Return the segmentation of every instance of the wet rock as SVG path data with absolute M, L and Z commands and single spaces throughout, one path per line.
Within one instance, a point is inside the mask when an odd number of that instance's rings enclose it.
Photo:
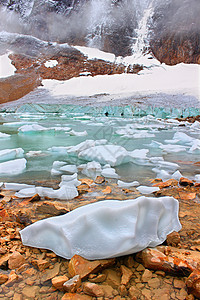
M 127 296 L 128 292 L 125 285 L 120 285 L 118 289 L 121 296 L 123 297 Z
M 158 289 L 161 284 L 161 283 L 159 278 L 153 278 L 149 280 L 148 279 L 148 284 L 150 288 L 154 289 Z
M 179 181 L 179 184 L 183 186 L 193 186 L 194 184 L 194 182 L 186 178 L 182 177 L 181 177 Z
M 77 188 L 77 189 L 79 193 L 79 194 L 83 194 L 87 192 L 88 192 L 89 188 L 90 188 L 89 185 L 84 183 L 84 184 L 79 185 Z
M 148 248 L 139 253 L 137 256 L 138 259 L 141 259 L 145 267 L 146 268 L 154 270 L 160 270 L 166 272 L 183 275 L 187 275 L 194 271 L 197 267 L 199 262 L 200 262 L 200 253 L 197 252 L 199 251 L 189 251 L 181 249 L 173 248 L 169 247 L 165 247 L 159 246 L 161 247 L 153 248 Z
M 104 275 L 105 273 L 107 277 L 106 279 L 106 283 L 112 287 L 112 288 L 117 289 L 120 284 L 121 284 L 121 276 L 114 270 L 111 269 L 107 269 L 103 271 Z
M 92 300 L 92 297 L 90 296 L 80 294 L 72 293 L 67 293 L 60 299 L 63 300 Z
M 141 279 L 143 283 L 144 282 L 147 282 L 151 279 L 153 274 L 152 273 L 150 270 L 146 269 L 145 270 L 143 274 Z
M 8 261 L 8 265 L 9 269 L 16 269 L 23 265 L 25 262 L 26 261 L 23 255 L 22 256 L 19 252 L 15 251 L 9 258 Z
M 60 270 L 60 263 L 56 263 L 53 267 L 52 269 L 48 269 L 44 271 L 43 272 L 41 278 L 41 283 L 45 283 L 46 281 L 50 280 L 58 275 Z
M 126 286 L 130 280 L 133 274 L 133 272 L 128 268 L 123 265 L 121 265 L 121 271 L 122 275 L 121 280 L 121 285 L 125 285 Z
M 42 83 L 41 82 L 38 75 L 34 74 L 17 74 L 6 78 L 0 79 L 0 103 L 4 103 L 9 101 L 13 101 L 18 99 L 24 96 L 33 90 L 38 86 Z
M 97 184 L 101 184 L 105 182 L 105 177 L 101 176 L 97 176 L 94 182 Z
M 45 201 L 41 204 L 37 205 L 36 209 L 36 213 L 44 214 L 48 214 L 52 216 L 56 216 L 64 214 L 70 211 L 69 210 L 69 209 L 60 205 L 60 204 L 56 202 Z
M 15 272 L 16 271 L 11 271 L 9 275 L 8 281 L 6 281 L 5 285 L 6 287 L 10 287 L 14 284 L 22 280 L 22 276 L 17 275 Z
M 93 283 L 101 283 L 105 281 L 106 279 L 106 275 L 104 274 L 100 274 L 96 276 L 95 274 L 91 274 L 90 276 L 89 274 L 89 281 Z
M 78 180 L 81 181 L 82 184 L 88 184 L 86 185 L 91 186 L 94 182 L 92 179 L 84 178 Z
M 170 179 L 164 182 L 159 182 L 154 184 L 153 186 L 158 187 L 161 189 L 166 188 L 173 186 L 178 186 L 178 181 L 174 179 Z
M 40 259 L 36 260 L 32 260 L 32 262 L 31 262 L 33 265 L 34 266 L 40 271 L 42 271 L 46 269 L 50 266 L 50 262 L 46 260 Z
M 180 234 L 177 232 L 173 232 L 167 236 L 167 245 L 170 246 L 177 247 L 180 242 Z
M 22 289 L 22 294 L 25 298 L 26 300 L 26 298 L 30 299 L 30 298 L 32 299 L 36 299 L 36 295 L 38 294 L 40 288 L 38 287 L 40 286 L 27 286 Z
M 101 260 L 89 261 L 85 259 L 78 255 L 74 255 L 70 261 L 69 263 L 68 270 L 70 276 L 73 277 L 76 275 L 80 275 L 81 279 L 83 279 L 89 276 L 89 274 L 94 273 L 107 267 L 115 263 L 115 259 Z
M 98 297 L 102 297 L 104 296 L 104 292 L 102 288 L 98 285 L 94 283 L 89 282 L 85 282 L 87 283 L 84 283 L 83 287 L 83 291 L 84 293 L 89 295 L 91 296 Z
M 75 276 L 69 280 L 66 281 L 63 285 L 63 287 L 64 291 L 73 293 L 77 291 L 76 290 L 81 286 L 81 277 L 78 275 Z
M 0 273 L 0 285 L 5 283 L 8 279 L 8 275 Z
M 191 274 L 186 281 L 186 284 L 188 288 L 189 292 L 199 299 L 200 299 L 200 271 L 198 270 L 196 270 L 192 273 Z
M 180 191 L 179 194 L 181 200 L 187 200 L 185 201 L 190 200 L 194 200 L 195 199 L 197 194 L 195 193 L 197 192 L 190 192 Z
M 10 253 L 8 254 L 3 255 L 0 259 L 0 268 L 3 269 L 8 269 L 8 261 L 10 257 L 12 254 Z
M 140 298 L 137 297 L 139 297 L 141 292 L 139 292 L 141 291 L 134 286 L 131 286 L 129 290 L 129 296 L 132 300 L 136 300 Z
M 62 291 L 64 290 L 63 285 L 64 283 L 68 281 L 69 278 L 65 275 L 61 276 L 57 276 L 52 279 L 52 285 L 57 289 Z
M 110 194 L 112 191 L 111 187 L 107 186 L 104 190 L 101 191 L 105 194 Z

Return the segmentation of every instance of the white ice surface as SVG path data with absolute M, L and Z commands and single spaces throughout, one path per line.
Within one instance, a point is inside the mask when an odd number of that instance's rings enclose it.
M 55 67 L 58 63 L 58 61 L 56 60 L 49 60 L 44 63 L 44 64 L 46 68 L 51 68 Z
M 89 60 L 91 60 L 98 59 L 107 61 L 112 62 L 116 61 L 115 60 L 115 56 L 114 54 L 105 52 L 100 50 L 96 48 L 93 48 L 81 46 L 74 46 L 74 48 L 75 48 L 81 52 L 86 56 L 87 56 Z
M 32 185 L 25 184 L 15 183 L 4 183 L 3 188 L 4 189 L 6 190 L 19 191 L 23 189 L 29 188 L 33 188 L 36 186 Z
M 0 138 L 9 138 L 11 136 L 8 134 L 0 132 Z
M 26 164 L 27 162 L 25 158 L 20 158 L 22 159 L 17 159 L 8 161 L 1 163 L 0 164 L 0 175 L 7 175 L 11 176 L 13 175 L 17 175 L 23 172 L 26 168 Z
M 179 202 L 172 197 L 152 198 L 140 197 L 136 199 L 123 201 L 113 200 L 102 201 L 90 204 L 81 207 L 62 216 L 54 217 L 39 221 L 31 225 L 20 231 L 21 238 L 24 245 L 34 247 L 52 250 L 56 254 L 67 259 L 69 259 L 76 254 L 91 260 L 108 258 L 131 254 L 142 250 L 148 247 L 154 247 L 164 242 L 168 234 L 174 231 L 178 231 L 182 228 L 178 218 Z
M 159 187 L 152 187 L 144 186 L 140 186 L 136 188 L 141 194 L 151 194 L 152 193 L 160 190 Z
M 4 78 L 9 76 L 14 75 L 16 69 L 11 63 L 11 61 L 8 56 L 9 56 L 9 53 L 5 54 L 0 56 L 0 78 Z
M 137 186 L 139 185 L 139 182 L 138 181 L 128 182 L 124 182 L 120 180 L 119 179 L 117 183 L 120 188 L 127 188 Z
M 16 148 L 14 149 L 8 149 L 0 150 L 0 161 L 5 161 L 9 160 L 23 157 L 24 151 L 22 148 Z
M 73 136 L 84 136 L 88 135 L 87 131 L 86 130 L 82 132 L 79 132 L 72 130 L 68 132 L 70 133 L 69 134 Z
M 119 177 L 119 176 L 116 172 L 114 168 L 104 168 L 101 173 L 101 175 L 107 178 L 109 178 L 118 179 Z

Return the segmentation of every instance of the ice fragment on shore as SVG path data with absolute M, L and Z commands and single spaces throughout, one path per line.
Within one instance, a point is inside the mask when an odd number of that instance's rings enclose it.
M 58 61 L 56 60 L 49 60 L 44 63 L 44 64 L 46 68 L 51 68 L 55 67 L 58 63 Z
M 118 179 L 119 177 L 119 176 L 116 172 L 114 168 L 104 168 L 101 173 L 101 175 L 107 178 L 109 178 Z
M 172 174 L 171 178 L 175 179 L 179 181 L 181 177 L 182 177 L 184 176 L 180 173 L 181 172 L 177 170 L 176 172 Z
M 65 165 L 61 167 L 60 168 L 59 170 L 63 172 L 64 172 L 73 173 L 71 174 L 77 173 L 78 170 L 77 169 L 76 165 Z
M 152 187 L 144 186 L 140 186 L 136 188 L 141 194 L 149 194 L 160 190 L 159 187 Z
M 21 158 L 23 159 L 19 159 L 11 160 L 6 162 L 0 163 L 0 175 L 11 175 L 9 176 L 17 175 L 23 172 L 26 168 L 26 164 L 27 162 L 25 158 Z
M 169 172 L 165 171 L 167 170 L 161 170 L 157 168 L 153 168 L 152 171 L 156 173 L 156 177 L 159 178 L 160 178 L 164 181 L 170 179 L 171 176 L 170 176 Z
M 200 174 L 196 174 L 195 177 L 195 181 L 198 183 L 200 183 Z
M 174 153 L 185 151 L 187 150 L 187 147 L 180 145 L 173 145 L 167 144 L 169 145 L 163 145 L 163 144 L 158 147 L 166 152 L 171 153 L 175 152 Z
M 136 198 L 138 199 L 124 201 L 112 200 L 97 202 L 80 207 L 62 216 L 54 217 L 38 221 L 31 225 L 20 231 L 21 238 L 24 245 L 34 247 L 52 250 L 58 255 L 69 260 L 73 255 L 77 254 L 89 260 L 115 257 L 135 253 L 147 247 L 154 247 L 164 242 L 168 234 L 174 231 L 178 231 L 182 228 L 178 218 L 179 202 L 172 197 L 151 198 L 143 197 Z
M 35 187 L 33 188 L 25 188 L 18 191 L 20 192 L 16 192 L 15 195 L 16 197 L 21 198 L 26 198 L 33 197 L 37 192 L 36 193 L 36 189 Z
M 139 184 L 139 182 L 137 181 L 129 182 L 125 182 L 118 180 L 118 182 L 117 183 L 120 188 L 127 188 L 135 186 L 138 186 Z
M 20 191 L 20 190 L 29 188 L 33 188 L 36 186 L 32 185 L 25 184 L 15 183 L 4 183 L 3 185 L 3 189 L 5 190 Z
M 82 165 L 82 169 L 81 172 L 87 176 L 89 177 L 96 178 L 96 176 L 100 175 L 102 170 L 100 163 L 99 163 L 95 161 L 91 161 L 86 164 Z M 80 166 L 79 167 L 80 169 Z
M 24 151 L 22 148 L 17 148 L 15 149 L 10 149 L 0 150 L 0 161 L 7 161 L 9 160 L 23 157 Z

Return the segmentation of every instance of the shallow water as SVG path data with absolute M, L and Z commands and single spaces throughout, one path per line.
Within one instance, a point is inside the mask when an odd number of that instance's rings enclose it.
M 55 110 L 55 106 L 48 105 L 44 106 L 23 106 L 13 113 L 3 112 L 0 115 L 0 132 L 10 134 L 9 138 L 0 138 L 0 150 L 8 149 L 21 148 L 24 150 L 24 156 L 27 160 L 27 166 L 25 171 L 17 176 L 7 175 L 1 175 L 0 181 L 21 182 L 28 182 L 36 180 L 42 180 L 59 179 L 59 176 L 51 176 L 51 170 L 54 161 L 64 161 L 68 164 L 80 165 L 89 161 L 70 155 L 51 151 L 48 149 L 54 146 L 58 147 L 62 146 L 66 147 L 76 145 L 86 140 L 95 140 L 106 139 L 108 144 L 119 145 L 123 147 L 128 151 L 132 151 L 136 149 L 148 149 L 147 159 L 143 161 L 132 161 L 125 164 L 117 165 L 115 169 L 121 180 L 128 181 L 138 180 L 140 184 L 148 184 L 149 178 L 155 178 L 159 173 L 151 170 L 155 167 L 168 172 L 170 176 L 178 169 L 184 175 L 194 180 L 194 175 L 200 173 L 199 167 L 193 164 L 199 160 L 200 149 L 198 145 L 197 150 L 191 151 L 191 148 L 194 142 L 199 142 L 200 127 L 195 127 L 188 123 L 180 123 L 169 118 L 171 113 L 174 117 L 183 114 L 186 116 L 199 113 L 197 109 L 179 110 L 177 109 L 172 111 L 168 110 L 148 108 L 144 109 L 125 107 L 105 107 L 100 109 L 88 108 L 89 107 L 82 108 L 75 106 L 60 107 L 60 112 L 54 113 L 50 113 Z M 26 124 L 37 124 L 46 128 L 48 130 L 38 131 L 21 132 L 19 128 Z M 161 157 L 166 162 L 172 162 L 178 164 L 178 167 L 173 169 L 169 166 L 160 166 L 155 160 L 151 161 L 152 157 Z M 183 134 L 184 133 L 193 138 L 192 142 L 185 141 L 181 140 L 177 141 L 173 138 L 176 132 Z M 79 132 L 87 131 L 87 135 L 81 136 L 75 136 L 68 134 L 72 130 Z M 164 146 L 171 145 L 173 149 L 169 152 L 162 149 L 158 143 L 162 143 Z M 25 155 L 30 151 L 42 151 L 39 155 L 31 157 Z M 175 152 L 179 145 L 186 147 L 180 152 Z M 63 130 L 63 127 L 69 127 L 68 130 Z M 159 119 L 162 117 L 168 117 L 168 119 Z M 85 176 L 80 173 L 79 176 Z

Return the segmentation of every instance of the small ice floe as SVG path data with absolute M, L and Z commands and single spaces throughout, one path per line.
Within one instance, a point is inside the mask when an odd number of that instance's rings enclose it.
M 25 184 L 15 183 L 4 183 L 3 185 L 3 189 L 5 190 L 20 191 L 20 190 L 29 188 L 33 188 L 36 186 L 32 185 Z
M 70 133 L 69 134 L 73 136 L 84 136 L 88 135 L 87 131 L 79 132 L 72 130 L 68 132 Z
M 200 174 L 196 174 L 194 178 L 197 183 L 200 183 Z
M 180 145 L 173 145 L 167 144 L 169 145 L 163 145 L 163 144 L 159 146 L 159 148 L 166 152 L 171 153 L 175 153 L 182 152 L 187 150 L 187 147 Z
M 61 167 L 60 168 L 59 170 L 63 172 L 72 173 L 72 174 L 77 173 L 78 170 L 77 169 L 76 165 L 65 165 Z
M 57 126 L 59 127 L 51 127 L 50 129 L 57 131 L 61 131 L 68 132 L 72 129 L 69 127 L 63 127 Z
M 96 178 L 96 176 L 100 175 L 102 170 L 100 163 L 99 163 L 95 161 L 91 161 L 86 164 L 82 165 L 83 167 L 81 171 L 81 172 L 87 176 L 92 178 Z M 80 169 L 80 166 L 79 167 Z
M 73 199 L 78 196 L 78 192 L 75 186 L 70 184 L 66 185 L 64 185 L 59 188 L 60 189 L 55 190 L 51 188 L 43 187 L 28 188 L 20 190 L 19 192 L 15 193 L 15 196 L 19 198 L 28 198 L 33 196 L 36 194 L 37 194 L 41 197 L 47 197 L 53 199 L 65 200 L 69 200 Z
M 195 139 L 194 139 L 192 144 L 191 142 L 191 146 L 188 152 L 191 153 L 195 151 L 199 151 L 200 149 L 200 140 L 199 139 Z
M 37 157 L 42 157 L 47 155 L 49 154 L 42 152 L 44 151 L 37 150 L 39 151 L 30 151 L 26 153 L 26 157 L 30 158 L 34 157 L 32 158 Z
M 101 175 L 107 178 L 109 178 L 118 179 L 119 177 L 119 176 L 116 172 L 114 168 L 104 168 L 101 173 Z
M 173 139 L 176 140 L 177 140 L 182 143 L 188 143 L 193 142 L 194 138 L 189 136 L 186 134 L 182 132 L 176 132 L 174 135 Z
M 31 124 L 29 125 L 24 125 L 22 126 L 18 129 L 19 133 L 24 133 L 33 132 L 37 132 L 49 130 L 50 129 L 37 124 Z
M 24 150 L 21 148 L 17 148 L 13 149 L 8 149 L 0 150 L 0 161 L 7 161 L 9 160 L 23 157 L 24 153 Z
M 179 202 L 172 197 L 151 198 L 143 196 L 133 200 L 120 201 L 116 200 L 110 200 L 102 201 L 82 206 L 62 216 L 53 217 L 36 222 L 20 231 L 21 238 L 24 245 L 39 248 L 51 250 L 58 255 L 68 259 L 77 254 L 89 260 L 104 259 L 132 254 L 140 251 L 148 247 L 154 247 L 163 243 L 166 239 L 167 235 L 174 231 L 178 231 L 182 228 L 178 218 L 179 206 Z
M 107 142 L 107 140 L 103 139 L 101 140 L 87 140 L 80 143 L 78 145 L 69 147 L 68 152 L 69 153 L 78 154 L 83 151 L 91 148 L 95 146 L 101 145 L 105 145 Z
M 46 68 L 52 68 L 58 65 L 58 61 L 56 60 L 49 60 L 44 63 L 44 64 Z
M 183 176 L 178 169 L 176 172 L 172 174 L 171 178 L 174 179 L 178 180 L 179 181 L 182 176 L 183 178 Z
M 65 185 L 68 186 L 72 186 L 76 187 L 80 185 L 81 183 L 77 178 L 77 173 L 76 173 L 72 175 L 62 175 L 61 177 L 61 181 L 59 185 L 59 187 L 61 187 Z
M 4 139 L 7 138 L 5 139 L 10 138 L 11 135 L 4 133 L 0 132 L 0 139 Z
M 8 161 L 1 163 L 0 164 L 0 175 L 8 175 L 10 176 L 17 175 L 23 172 L 26 168 L 26 164 L 27 162 L 25 158 L 20 158 L 22 159 L 17 159 Z
M 197 130 L 199 131 L 200 129 L 200 122 L 199 121 L 195 121 L 190 127 L 190 129 Z
M 117 183 L 120 188 L 127 188 L 137 186 L 139 185 L 139 182 L 137 181 L 129 182 L 125 182 L 118 180 L 118 182 Z
M 152 187 L 144 186 L 140 186 L 136 188 L 141 194 L 151 194 L 152 193 L 160 190 L 159 187 Z
M 173 170 L 177 170 L 179 167 L 179 165 L 175 163 L 164 161 L 160 160 L 162 161 L 158 161 L 157 164 L 157 166 L 161 169 Z
M 157 168 L 153 168 L 152 171 L 156 173 L 156 177 L 162 179 L 164 181 L 165 181 L 171 178 L 171 176 L 168 171 L 164 170 L 161 170 Z

